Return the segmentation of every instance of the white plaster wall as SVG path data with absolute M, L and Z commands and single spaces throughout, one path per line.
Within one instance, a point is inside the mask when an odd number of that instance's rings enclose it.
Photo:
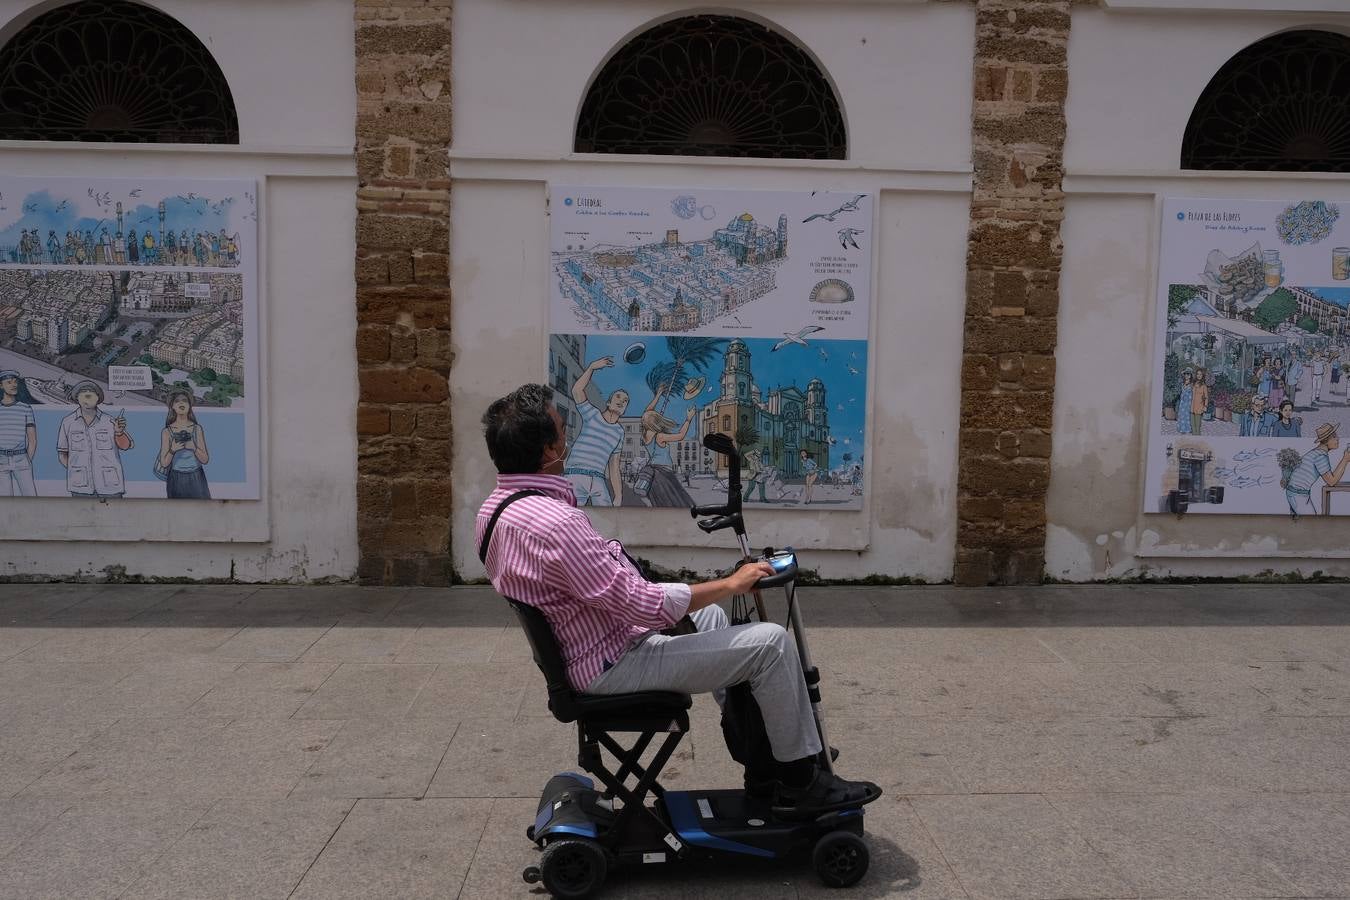
M 691 10 L 659 2 L 579 2 L 562 5 L 530 0 L 461 0 L 456 9 L 454 60 L 455 101 L 451 259 L 455 364 L 451 377 L 456 495 L 452 526 L 453 564 L 466 579 L 483 576 L 472 543 L 474 514 L 496 478 L 477 421 L 488 402 L 524 382 L 545 378 L 548 280 L 547 183 L 698 186 L 758 189 L 874 191 L 880 195 L 869 389 L 869 488 L 866 508 L 858 513 L 791 513 L 747 518 L 754 543 L 803 547 L 803 562 L 828 577 L 907 576 L 939 581 L 951 576 L 955 527 L 955 479 L 969 190 L 972 9 L 957 4 L 762 3 L 716 10 L 766 19 L 810 48 L 838 87 L 849 126 L 849 161 L 712 160 L 664 157 L 575 156 L 571 151 L 577 109 L 591 76 L 623 40 L 652 22 Z M 734 543 L 725 533 L 704 537 L 682 510 L 593 510 L 595 525 L 661 565 L 707 572 L 726 564 Z
M 1070 48 L 1064 268 L 1062 274 L 1052 476 L 1048 502 L 1047 573 L 1070 581 L 1141 575 L 1230 576 L 1274 571 L 1350 575 L 1350 521 L 1305 518 L 1294 524 L 1285 516 L 1174 516 L 1142 513 L 1141 481 L 1148 399 L 1152 384 L 1158 215 L 1154 203 L 1162 196 L 1206 196 L 1263 199 L 1346 192 L 1344 176 L 1249 173 L 1182 173 L 1179 168 L 1181 137 L 1195 100 L 1218 68 L 1240 49 L 1269 34 L 1297 27 L 1350 28 L 1350 14 L 1177 13 L 1078 9 L 1074 14 Z
M 0 577 L 98 575 L 112 565 L 145 577 L 237 578 L 244 581 L 349 578 L 357 569 L 355 428 L 354 279 L 355 176 L 352 152 L 355 111 L 352 9 L 349 0 L 261 3 L 208 5 L 177 1 L 157 5 L 190 27 L 211 48 L 230 83 L 240 122 L 240 146 L 95 145 L 0 142 L 0 163 L 8 173 L 27 176 L 116 176 L 233 177 L 257 179 L 260 189 L 260 366 L 262 374 L 262 500 L 215 503 L 49 499 L 7 499 L 0 521 Z M 32 16 L 29 5 L 0 1 L 0 40 Z M 304 34 L 304 53 L 296 53 L 295 37 Z
M 1151 12 L 1075 7 L 1068 54 L 1070 87 L 1066 111 L 1068 123 L 1065 162 L 1068 172 L 1178 172 L 1182 137 L 1194 105 L 1214 74 L 1239 50 L 1271 34 L 1299 28 L 1325 28 L 1350 33 L 1350 4 L 1342 4 L 1343 13 L 1284 14 L 1245 11 Z
M 845 110 L 850 160 L 890 166 L 948 168 L 969 163 L 971 66 L 974 12 L 963 4 L 830 2 L 816 3 L 761 2 L 709 7 L 643 0 L 573 0 L 564 4 L 539 0 L 460 0 L 455 9 L 453 61 L 455 148 L 459 153 L 562 156 L 572 151 L 577 113 L 592 77 L 625 41 L 659 21 L 697 12 L 729 13 L 758 20 L 795 39 L 822 65 Z

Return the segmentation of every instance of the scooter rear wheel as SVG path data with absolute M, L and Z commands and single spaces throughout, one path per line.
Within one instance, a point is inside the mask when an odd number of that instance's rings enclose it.
M 844 831 L 833 831 L 822 836 L 815 845 L 812 858 L 815 870 L 824 884 L 830 887 L 847 887 L 857 883 L 865 874 L 870 864 L 870 856 L 866 843 L 855 833 Z
M 603 850 L 592 841 L 576 839 L 564 839 L 550 843 L 545 849 L 540 864 L 543 886 L 555 897 L 565 900 L 578 900 L 591 896 L 604 882 L 607 872 L 607 861 Z

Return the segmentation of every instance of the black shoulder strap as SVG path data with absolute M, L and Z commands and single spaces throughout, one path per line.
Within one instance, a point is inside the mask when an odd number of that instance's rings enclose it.
M 528 496 L 545 496 L 545 492 L 537 489 L 524 489 L 511 494 L 502 501 L 492 515 L 485 529 L 479 548 L 479 559 L 485 564 L 491 538 L 498 520 L 508 506 L 518 500 Z

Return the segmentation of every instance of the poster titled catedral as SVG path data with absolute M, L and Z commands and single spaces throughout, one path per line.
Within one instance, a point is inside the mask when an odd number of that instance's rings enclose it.
M 703 436 L 717 431 L 733 436 L 740 451 L 746 502 L 822 510 L 861 509 L 864 491 L 867 366 L 871 295 L 873 204 L 868 194 L 557 186 L 551 188 L 551 327 L 548 375 L 569 431 L 566 473 L 582 506 L 684 507 L 725 497 L 726 464 L 700 444 Z
M 250 181 L 140 179 L 0 178 L 0 496 L 201 499 L 256 499 L 259 495 L 256 185 Z

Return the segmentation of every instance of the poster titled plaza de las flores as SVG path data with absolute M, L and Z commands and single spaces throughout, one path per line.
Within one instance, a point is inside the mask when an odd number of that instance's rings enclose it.
M 749 504 L 812 510 L 861 509 L 864 488 L 867 361 L 871 298 L 873 203 L 869 195 L 851 192 L 785 192 L 550 185 L 551 277 L 549 379 L 569 433 L 565 473 L 583 506 L 686 507 L 726 498 L 726 461 L 702 448 L 703 435 L 719 431 L 735 438 L 741 456 L 743 497 Z
M 186 179 L 0 178 L 0 497 L 86 497 L 188 499 L 256 499 L 260 497 L 256 184 L 251 181 Z
M 1163 203 L 1157 308 L 1155 368 L 1144 511 L 1225 514 L 1350 515 L 1350 311 L 1350 200 L 1292 199 L 1276 202 L 1171 197 Z

